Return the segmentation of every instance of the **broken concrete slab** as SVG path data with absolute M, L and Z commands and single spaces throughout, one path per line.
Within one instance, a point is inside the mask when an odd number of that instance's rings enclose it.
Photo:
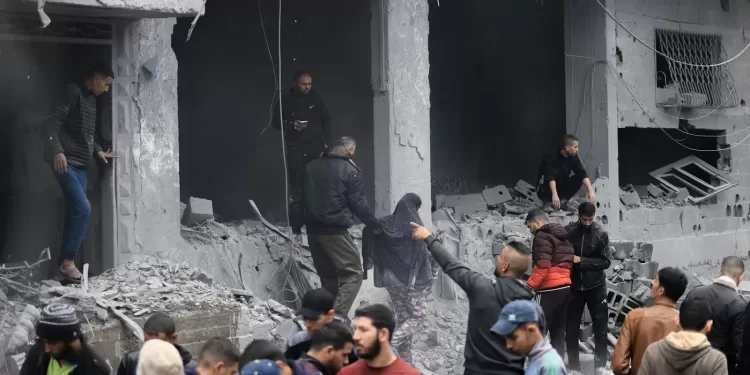
M 511 195 L 509 190 L 503 185 L 499 185 L 494 187 L 483 190 L 482 194 L 485 200 L 487 205 L 492 207 L 497 206 L 505 202 L 511 201 L 513 199 Z
M 649 195 L 655 198 L 659 198 L 661 197 L 666 193 L 661 188 L 652 183 L 653 184 L 649 184 L 647 188 Z
M 689 192 L 687 188 L 680 188 L 680 189 L 670 195 L 670 198 L 675 200 L 682 201 L 686 200 L 689 196 Z
M 214 218 L 213 208 L 211 200 L 193 197 L 191 197 L 188 202 L 184 215 L 182 223 L 187 226 L 196 226 L 205 223 L 206 221 Z
M 180 221 L 181 223 L 184 217 L 184 213 L 187 207 L 187 204 L 180 202 Z
M 635 207 L 641 205 L 641 200 L 639 194 L 634 190 L 626 191 L 621 189 L 620 194 L 620 199 L 621 203 L 627 207 Z
M 543 203 L 536 195 L 537 190 L 534 186 L 523 180 L 519 180 L 514 188 L 514 190 L 517 194 L 530 201 L 537 206 L 541 206 Z
M 436 198 L 435 205 L 435 209 L 438 210 L 444 207 L 448 196 L 440 194 L 438 195 L 436 195 L 435 200 Z
M 509 202 L 500 204 L 498 209 L 501 214 L 505 216 L 512 215 L 523 215 L 525 214 L 535 207 L 532 204 L 521 201 L 513 201 Z
M 448 196 L 445 203 L 445 207 L 453 208 L 455 215 L 459 216 L 476 212 L 484 211 L 488 209 L 487 204 L 483 196 L 479 192 L 474 194 L 460 195 L 454 195 Z

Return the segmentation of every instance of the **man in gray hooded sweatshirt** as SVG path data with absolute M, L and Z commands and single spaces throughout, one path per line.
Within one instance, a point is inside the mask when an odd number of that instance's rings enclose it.
M 690 296 L 680 306 L 679 317 L 680 331 L 671 333 L 665 338 L 650 345 L 645 352 L 638 374 L 643 375 L 728 375 L 727 357 L 717 349 L 713 349 L 705 334 L 710 331 L 713 323 L 711 319 L 712 310 L 709 302 L 699 297 Z

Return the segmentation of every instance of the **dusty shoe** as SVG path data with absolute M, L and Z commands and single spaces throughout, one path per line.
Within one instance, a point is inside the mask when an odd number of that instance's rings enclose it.
M 573 198 L 572 198 L 567 201 L 561 204 L 561 206 L 562 210 L 570 212 L 576 212 L 580 204 L 580 203 L 577 199 Z
M 64 263 L 59 268 L 60 272 L 64 279 L 70 282 L 76 283 L 80 283 L 82 278 L 82 274 L 73 263 Z
M 550 213 L 555 211 L 556 210 L 552 207 L 551 203 L 547 202 L 546 204 L 545 202 L 541 209 L 546 213 Z

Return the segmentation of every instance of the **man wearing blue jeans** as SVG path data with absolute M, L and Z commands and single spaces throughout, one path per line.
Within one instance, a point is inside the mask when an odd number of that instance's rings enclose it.
M 107 92 L 112 84 L 114 75 L 111 69 L 104 65 L 96 65 L 89 73 L 84 82 L 69 85 L 67 101 L 56 110 L 51 119 L 47 149 L 48 156 L 51 160 L 58 181 L 65 197 L 66 213 L 60 257 L 60 272 L 65 279 L 72 282 L 80 282 L 82 275 L 75 265 L 74 258 L 83 241 L 91 210 L 87 195 L 87 168 L 94 153 L 105 163 L 115 156 L 113 152 L 104 150 L 95 141 L 97 110 L 96 97 Z

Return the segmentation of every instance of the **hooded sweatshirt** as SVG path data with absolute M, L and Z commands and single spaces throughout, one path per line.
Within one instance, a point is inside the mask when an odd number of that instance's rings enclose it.
M 466 343 L 464 352 L 465 360 L 464 367 L 468 370 L 485 374 L 524 374 L 524 355 L 508 350 L 504 338 L 491 332 L 491 328 L 495 324 L 502 309 L 506 304 L 514 300 L 521 299 L 530 300 L 534 295 L 531 289 L 520 280 L 512 277 L 489 277 L 471 269 L 447 251 L 440 241 L 431 235 L 425 241 L 431 254 L 446 274 L 466 292 L 469 302 L 469 312 Z
M 553 349 L 547 338 L 546 338 L 534 346 L 529 354 L 529 361 L 525 375 L 566 375 L 567 373 L 565 363 L 556 350 Z
M 643 375 L 728 375 L 727 361 L 725 355 L 719 351 L 712 348 L 706 336 L 702 333 L 685 331 L 671 333 L 665 338 L 649 346 L 644 355 L 638 374 Z
M 571 285 L 571 271 L 573 267 L 574 255 L 574 250 L 572 245 L 567 239 L 568 233 L 562 225 L 557 223 L 549 223 L 544 225 L 534 234 L 534 238 L 532 244 L 532 256 L 533 268 L 532 273 L 528 280 L 528 284 L 536 291 L 556 288 L 568 285 Z

